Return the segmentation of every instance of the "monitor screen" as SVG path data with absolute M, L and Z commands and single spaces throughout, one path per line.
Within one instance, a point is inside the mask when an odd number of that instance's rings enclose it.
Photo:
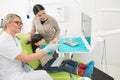
M 92 18 L 86 14 L 82 12 L 81 15 L 81 30 L 86 40 L 89 44 L 90 46 L 91 42 L 91 30 L 92 22 Z

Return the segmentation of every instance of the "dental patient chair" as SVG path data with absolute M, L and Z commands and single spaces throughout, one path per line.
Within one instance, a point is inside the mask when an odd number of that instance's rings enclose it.
M 70 80 L 70 79 L 72 76 L 73 80 L 77 80 L 80 76 L 68 73 L 69 72 L 62 71 L 60 72 L 53 72 L 55 73 L 51 72 L 48 72 L 52 77 L 54 80 Z M 17 36 L 20 42 L 22 49 L 25 53 L 29 55 L 33 53 L 32 48 L 30 42 L 28 45 L 27 41 L 28 43 L 26 36 L 26 34 L 24 33 L 18 33 Z M 30 62 L 27 64 L 35 70 L 37 67 L 38 69 L 38 67 L 41 63 L 40 64 L 40 60 L 37 60 Z

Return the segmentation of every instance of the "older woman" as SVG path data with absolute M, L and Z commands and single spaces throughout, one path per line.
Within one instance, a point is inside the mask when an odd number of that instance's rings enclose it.
M 38 70 L 29 72 L 28 73 L 24 71 L 23 67 L 22 66 L 22 62 L 29 62 L 40 58 L 51 50 L 54 50 L 59 46 L 52 44 L 48 46 L 44 49 L 43 49 L 39 51 L 35 53 L 37 54 L 27 55 L 23 52 L 19 43 L 18 40 L 15 35 L 16 35 L 16 33 L 20 32 L 22 27 L 23 27 L 23 24 L 21 18 L 16 14 L 8 14 L 4 19 L 4 23 L 5 29 L 3 33 L 1 34 L 0 39 L 0 80 L 53 80 L 46 71 L 42 70 Z

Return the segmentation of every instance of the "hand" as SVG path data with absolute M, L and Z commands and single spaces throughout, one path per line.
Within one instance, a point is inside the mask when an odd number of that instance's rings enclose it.
M 59 38 L 57 37 L 53 39 L 50 43 L 54 43 L 53 44 L 57 43 Z
M 29 33 L 28 32 L 27 36 L 26 36 L 28 41 L 31 41 L 31 34 Z
M 60 45 L 58 44 L 49 44 L 43 49 L 41 50 L 44 50 L 48 55 L 50 51 L 54 51 L 59 48 Z

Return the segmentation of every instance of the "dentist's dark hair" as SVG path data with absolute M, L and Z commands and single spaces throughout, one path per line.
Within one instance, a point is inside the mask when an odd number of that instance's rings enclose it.
M 37 4 L 33 6 L 33 12 L 35 16 L 39 11 L 44 10 L 46 9 L 40 4 Z

